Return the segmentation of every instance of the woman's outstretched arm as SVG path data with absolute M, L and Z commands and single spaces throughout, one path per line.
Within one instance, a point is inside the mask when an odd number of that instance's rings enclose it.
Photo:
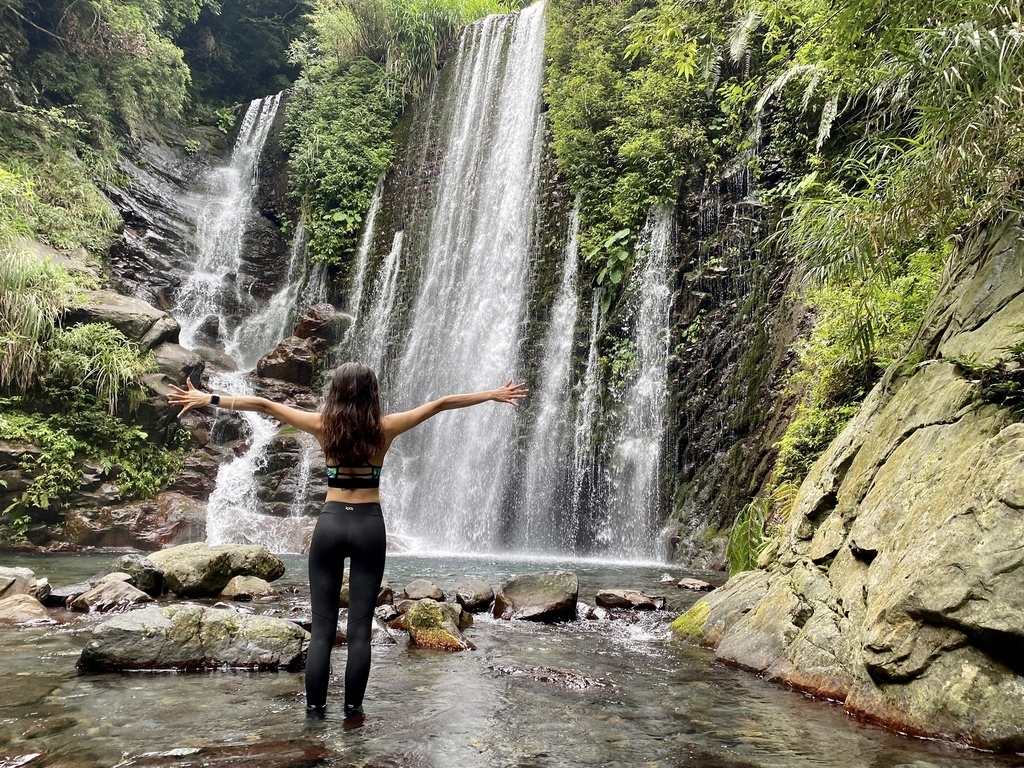
M 284 423 L 315 435 L 319 433 L 321 426 L 321 413 L 304 411 L 277 403 L 262 397 L 226 395 L 220 395 L 218 407 L 230 410 L 259 412 L 275 418 Z M 195 388 L 189 378 L 186 390 L 171 384 L 172 392 L 168 397 L 168 402 L 172 405 L 183 405 L 180 415 L 194 408 L 206 407 L 210 405 L 214 395 Z
M 392 438 L 409 430 L 442 411 L 464 408 L 491 401 L 507 403 L 514 406 L 529 393 L 524 382 L 513 384 L 511 378 L 504 386 L 494 389 L 475 393 L 451 395 L 429 402 L 409 411 L 391 414 L 384 418 L 385 431 Z

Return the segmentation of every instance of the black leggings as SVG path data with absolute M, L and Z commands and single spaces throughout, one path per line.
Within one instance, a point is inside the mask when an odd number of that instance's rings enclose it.
M 372 621 L 385 566 L 386 538 L 381 508 L 378 503 L 351 504 L 340 502 L 326 502 L 317 521 L 310 545 L 308 565 L 313 618 L 311 639 L 306 662 L 306 696 L 308 706 L 324 706 L 326 702 L 330 670 L 330 657 L 335 641 L 345 558 L 350 558 L 350 595 L 347 629 L 347 661 L 345 675 L 345 705 L 352 708 L 361 705 L 367 684 L 371 657 L 370 646 Z

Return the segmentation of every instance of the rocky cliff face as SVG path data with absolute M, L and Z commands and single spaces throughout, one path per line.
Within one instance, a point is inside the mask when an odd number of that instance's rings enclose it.
M 676 629 L 716 649 L 719 660 L 762 673 L 772 680 L 844 702 L 847 711 L 907 732 L 961 741 L 980 747 L 1016 751 L 1024 749 L 1024 670 L 1019 651 L 1024 640 L 1024 429 L 1019 411 L 983 398 L 985 385 L 957 361 L 985 362 L 1008 358 L 1007 347 L 1020 339 L 1024 312 L 1024 249 L 1016 222 L 1007 222 L 975 236 L 953 259 L 918 340 L 927 355 L 924 363 L 894 365 L 870 394 L 859 413 L 816 464 L 802 486 L 781 541 L 761 559 L 762 570 L 741 574 L 678 620 Z

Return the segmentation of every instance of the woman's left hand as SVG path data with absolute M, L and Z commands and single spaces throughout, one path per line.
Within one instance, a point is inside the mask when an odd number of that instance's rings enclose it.
M 179 405 L 183 406 L 179 416 L 194 408 L 204 407 L 210 404 L 211 400 L 211 395 L 195 388 L 192 383 L 191 379 L 187 379 L 187 390 L 172 384 L 170 386 L 173 391 L 168 397 L 168 401 L 170 405 Z
M 509 403 L 514 406 L 517 405 L 518 401 L 526 397 L 529 391 L 524 381 L 513 385 L 513 380 L 510 379 L 504 386 L 492 391 L 494 401 Z

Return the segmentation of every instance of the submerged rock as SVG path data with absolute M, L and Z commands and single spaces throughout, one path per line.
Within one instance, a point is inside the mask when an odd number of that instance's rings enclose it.
M 495 618 L 552 622 L 575 620 L 579 586 L 577 575 L 563 571 L 555 571 L 514 577 L 501 584 L 495 597 L 493 611 Z
M 272 581 L 282 576 L 286 568 L 281 560 L 269 552 L 266 547 L 255 545 L 219 545 L 211 547 L 201 542 L 174 547 L 150 554 L 149 559 L 163 571 L 167 588 L 181 596 L 213 596 L 219 594 L 234 576 L 256 576 L 267 581 Z
M 662 596 L 650 596 L 638 590 L 626 590 L 601 590 L 596 594 L 595 601 L 599 606 L 607 608 L 622 608 L 638 610 L 663 610 L 666 599 Z
M 677 586 L 681 588 L 697 591 L 710 591 L 716 588 L 715 586 L 709 582 L 693 578 L 686 577 L 681 579 L 677 582 Z
M 188 604 L 161 607 L 153 606 L 119 615 L 99 625 L 83 650 L 77 667 L 90 671 L 141 670 L 197 670 L 227 667 L 258 669 L 300 669 L 304 664 L 309 635 L 294 623 L 286 620 Z
M 125 764 L 155 768 L 211 768 L 215 766 L 257 766 L 261 768 L 312 768 L 316 766 L 332 764 L 337 754 L 323 746 L 302 741 L 258 741 L 254 743 L 219 746 L 184 747 L 157 752 L 149 752 L 138 755 L 126 756 Z
M 478 579 L 470 579 L 458 585 L 455 592 L 456 600 L 465 610 L 473 613 L 487 611 L 490 607 L 494 599 L 494 592 L 490 584 Z
M 403 616 L 413 644 L 420 647 L 451 651 L 474 650 L 475 646 L 463 636 L 448 607 L 430 598 L 425 598 L 418 602 Z

